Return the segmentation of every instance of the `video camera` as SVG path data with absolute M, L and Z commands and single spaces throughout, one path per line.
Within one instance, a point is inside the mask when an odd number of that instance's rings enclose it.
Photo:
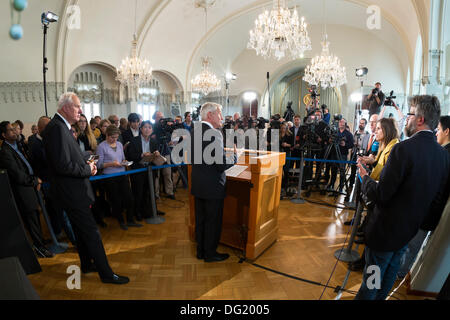
M 311 98 L 314 100 L 316 100 L 317 97 L 321 95 L 319 94 L 318 94 L 317 90 L 317 86 L 315 85 L 311 85 L 311 89 L 310 87 L 309 91 L 311 95 Z
M 276 114 L 272 116 L 270 120 L 270 129 L 280 129 L 281 127 L 281 116 L 278 114 Z M 265 118 L 264 120 L 266 121 Z
M 161 136 L 158 138 L 163 142 L 167 142 L 171 140 L 172 133 L 177 129 L 183 129 L 184 127 L 182 123 L 177 123 L 171 118 L 163 118 L 159 120 L 159 122 L 161 129 Z
M 394 102 L 393 99 L 396 99 L 396 96 L 393 95 L 394 93 L 393 89 L 390 93 L 391 94 L 387 97 L 386 97 L 384 105 L 387 106 L 394 106 Z

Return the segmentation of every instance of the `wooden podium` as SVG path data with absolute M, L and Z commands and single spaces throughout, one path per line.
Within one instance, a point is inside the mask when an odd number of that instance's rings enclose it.
M 237 165 L 246 167 L 244 171 L 236 176 L 227 171 L 226 196 L 224 203 L 223 222 L 220 242 L 224 244 L 244 251 L 246 258 L 254 260 L 266 249 L 277 240 L 278 226 L 278 211 L 280 199 L 283 166 L 286 160 L 286 154 L 282 153 L 265 151 L 245 150 L 239 159 Z M 191 240 L 195 242 L 195 203 L 194 198 L 191 194 L 191 168 L 189 164 L 188 168 L 190 209 L 189 232 Z

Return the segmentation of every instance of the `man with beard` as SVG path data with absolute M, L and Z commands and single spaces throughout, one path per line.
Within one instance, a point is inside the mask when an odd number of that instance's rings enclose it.
M 409 243 L 420 229 L 430 231 L 435 229 L 438 223 L 447 199 L 446 192 L 450 169 L 450 158 L 448 152 L 436 142 L 433 131 L 438 125 L 440 114 L 440 104 L 438 98 L 430 95 L 420 95 L 411 99 L 405 132 L 409 139 L 395 145 L 382 172 L 378 183 L 369 176 L 359 159 L 358 161 L 359 172 L 362 178 L 362 191 L 374 206 L 372 214 L 368 216 L 368 220 L 365 229 L 365 255 L 366 265 L 363 272 L 362 284 L 355 300 L 384 300 L 394 284 L 400 265 L 400 261 Z

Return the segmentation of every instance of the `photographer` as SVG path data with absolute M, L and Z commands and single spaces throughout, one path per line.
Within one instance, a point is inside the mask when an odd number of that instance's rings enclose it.
M 158 149 L 160 153 L 163 157 L 167 159 L 167 164 L 171 164 L 170 157 L 170 148 L 173 144 L 171 140 L 171 132 L 168 132 L 168 127 L 174 124 L 173 122 L 169 122 L 165 121 L 163 113 L 157 110 L 152 117 L 155 121 L 154 129 L 154 133 L 151 135 L 152 139 L 156 139 L 158 145 Z M 155 185 L 155 191 L 157 200 L 159 197 L 159 182 L 160 172 L 162 171 L 163 178 L 164 180 L 165 192 L 168 198 L 175 200 L 175 197 L 173 191 L 173 183 L 172 179 L 171 168 L 165 168 L 157 171 L 157 177 Z
M 323 159 L 326 147 L 328 144 L 328 139 L 327 130 L 328 126 L 322 119 L 322 113 L 320 109 L 316 108 L 313 115 L 308 118 L 305 125 L 303 126 L 304 134 L 302 138 L 309 147 L 309 154 L 307 154 L 307 157 L 318 159 Z M 312 177 L 313 167 L 314 163 L 308 161 L 305 166 L 305 179 L 309 181 Z M 322 162 L 315 162 L 316 168 L 315 180 L 316 182 L 320 181 L 322 168 Z
M 287 105 L 287 109 L 284 114 L 283 119 L 284 117 L 285 121 L 292 121 L 295 114 L 292 108 L 292 101 L 289 101 Z
M 384 115 L 387 106 L 391 106 L 395 108 L 398 116 L 397 124 L 399 132 L 403 133 L 402 132 L 406 122 L 406 118 L 407 118 L 402 112 L 395 102 L 392 98 L 390 99 L 387 98 L 385 104 L 382 109 L 378 117 L 378 119 L 380 119 L 384 117 Z M 390 118 L 391 116 L 393 114 L 390 114 Z
M 330 139 L 330 143 L 336 144 L 339 148 L 340 156 L 336 153 L 336 149 L 333 147 L 331 148 L 330 159 L 344 161 L 348 160 L 349 151 L 353 148 L 354 143 L 353 139 L 353 135 L 346 129 L 347 123 L 345 119 L 341 118 L 339 121 L 336 136 Z M 326 171 L 328 172 L 331 166 L 331 179 L 329 184 L 327 187 L 327 191 L 332 191 L 337 177 L 338 166 L 339 168 L 340 179 L 339 182 L 339 192 L 342 193 L 345 182 L 345 164 L 331 164 L 327 163 L 327 167 Z
M 359 154 L 364 153 L 367 149 L 370 137 L 369 132 L 365 130 L 367 123 L 366 119 L 362 118 L 359 122 L 358 130 L 354 134 L 354 148 L 351 159 L 352 161 L 356 161 L 356 155 Z M 355 181 L 357 168 L 356 165 L 351 165 L 350 186 L 350 190 L 352 189 Z
M 296 114 L 294 117 L 294 125 L 291 129 L 294 139 L 294 145 L 291 150 L 292 150 L 292 157 L 299 158 L 301 157 L 301 152 L 300 148 L 301 144 L 301 136 L 302 138 L 300 127 L 301 129 L 301 119 L 300 115 Z M 300 160 L 295 160 L 295 164 L 297 169 L 299 169 L 300 165 Z M 291 168 L 293 168 L 294 162 L 290 163 Z
M 369 108 L 369 117 L 373 114 L 379 114 L 381 109 L 381 106 L 384 104 L 385 100 L 385 95 L 381 90 L 381 84 L 382 83 L 378 82 L 375 84 L 375 88 L 372 91 L 367 98 L 370 103 Z
M 323 117 L 323 121 L 328 125 L 329 125 L 331 116 L 329 112 L 329 110 L 327 106 L 328 105 L 322 104 L 321 109 L 322 107 Z

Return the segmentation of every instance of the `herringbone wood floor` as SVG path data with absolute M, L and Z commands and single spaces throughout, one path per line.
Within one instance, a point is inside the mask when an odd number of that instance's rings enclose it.
M 42 299 L 243 299 L 295 299 L 316 300 L 322 295 L 323 287 L 289 278 L 254 266 L 246 262 L 239 263 L 238 252 L 228 247 L 220 246 L 218 251 L 230 253 L 231 257 L 225 261 L 217 263 L 206 263 L 195 258 L 195 244 L 189 240 L 187 224 L 189 215 L 187 190 L 179 190 L 176 198 L 182 201 L 158 200 L 158 208 L 166 212 L 166 222 L 160 225 L 145 225 L 141 228 L 131 228 L 127 231 L 120 230 L 116 219 L 106 218 L 108 227 L 101 230 L 103 241 L 111 266 L 116 273 L 128 276 L 131 280 L 129 284 L 118 286 L 101 283 L 96 273 L 81 276 L 81 290 L 68 290 L 66 284 L 67 277 L 66 270 L 69 265 L 79 265 L 78 256 L 72 245 L 66 253 L 57 255 L 50 259 L 40 259 L 43 272 L 28 276 Z M 310 204 L 296 205 L 287 200 L 280 202 L 278 240 L 257 259 L 255 263 L 290 275 L 325 284 L 336 262 L 333 254 L 344 242 L 349 228 L 343 224 L 352 214 L 348 211 Z M 341 285 L 347 271 L 347 264 L 339 262 L 329 284 L 331 286 Z M 361 281 L 362 273 L 352 271 L 346 288 L 354 291 L 358 290 Z M 399 299 L 415 299 L 418 297 L 406 296 L 404 284 L 395 296 Z M 326 289 L 321 299 L 333 299 L 337 296 L 332 289 Z M 312 194 L 312 199 L 320 199 L 332 202 L 334 198 Z M 352 299 L 353 295 L 345 292 L 342 299 Z

